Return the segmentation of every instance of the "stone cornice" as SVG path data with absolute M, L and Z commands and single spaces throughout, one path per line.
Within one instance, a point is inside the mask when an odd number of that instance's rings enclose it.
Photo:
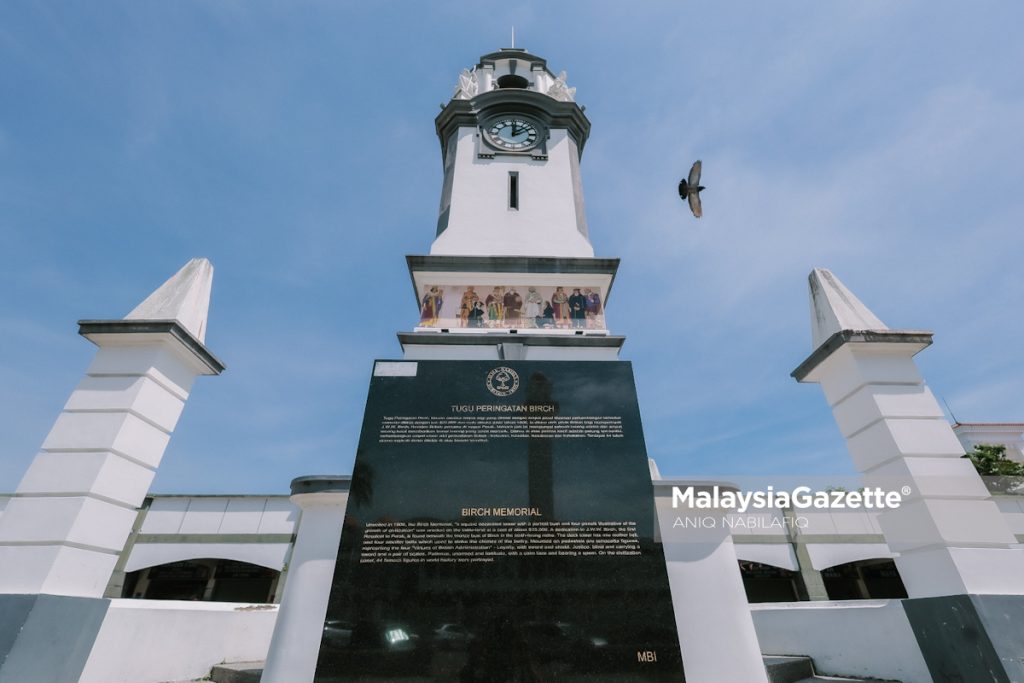
M 406 259 L 410 272 L 476 272 L 499 273 L 557 273 L 580 274 L 608 274 L 614 276 L 620 263 L 619 258 L 588 258 L 509 256 L 462 256 L 440 255 L 407 255 Z
M 932 344 L 933 333 L 929 331 L 915 330 L 842 330 L 833 334 L 814 351 L 810 355 L 807 359 L 791 372 L 791 376 L 799 382 L 805 381 L 813 370 L 836 351 L 848 343 L 857 344 L 911 344 L 919 346 L 914 350 L 914 354 Z
M 109 335 L 134 335 L 163 336 L 176 342 L 193 356 L 209 371 L 203 374 L 218 375 L 225 370 L 225 365 L 207 349 L 205 345 L 190 333 L 177 320 L 79 320 L 79 334 L 98 344 L 94 337 Z
M 527 346 L 588 347 L 621 348 L 625 341 L 625 336 L 613 335 L 566 335 L 524 334 L 512 333 L 506 330 L 501 332 L 479 333 L 411 332 L 397 332 L 398 339 L 403 348 L 407 345 L 474 345 L 479 346 L 503 344 L 521 344 Z
M 352 477 L 348 475 L 308 475 L 295 478 L 291 482 L 291 495 L 312 493 L 331 492 L 345 492 L 350 490 Z
M 515 59 L 530 63 L 531 68 L 538 67 L 547 68 L 547 63 L 545 59 L 519 48 L 504 48 L 497 51 L 483 55 L 480 60 L 476 68 L 482 68 L 489 65 L 492 66 L 499 60 L 504 59 Z

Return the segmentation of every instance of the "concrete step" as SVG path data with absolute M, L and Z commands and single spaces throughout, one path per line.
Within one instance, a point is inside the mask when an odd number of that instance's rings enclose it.
M 809 657 L 793 656 L 764 656 L 763 659 L 767 670 L 769 683 L 791 683 L 814 676 L 813 664 Z
M 764 660 L 768 674 L 769 683 L 869 683 L 864 679 L 844 678 L 815 675 L 812 661 L 809 657 L 787 656 L 764 656 Z M 215 683 L 258 683 L 264 666 L 264 661 L 221 664 L 213 667 L 209 680 Z M 894 681 L 876 681 L 873 683 L 899 683 Z
M 216 683 L 259 683 L 264 665 L 264 661 L 258 661 L 254 662 L 248 662 L 226 663 L 215 666 L 211 669 L 210 680 Z
M 803 656 L 763 656 L 768 675 L 769 683 L 826 683 L 830 681 L 836 683 L 900 683 L 895 681 L 881 681 L 877 679 L 868 679 L 837 677 L 826 676 L 815 673 L 811 658 Z

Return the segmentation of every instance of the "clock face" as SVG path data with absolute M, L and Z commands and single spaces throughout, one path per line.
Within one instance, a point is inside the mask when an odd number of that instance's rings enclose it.
M 540 138 L 537 126 L 528 120 L 516 117 L 507 117 L 493 122 L 487 130 L 492 143 L 502 148 L 515 151 L 526 150 L 533 147 L 538 143 Z

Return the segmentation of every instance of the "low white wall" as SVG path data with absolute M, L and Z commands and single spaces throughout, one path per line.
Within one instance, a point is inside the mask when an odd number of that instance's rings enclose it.
M 82 675 L 78 683 L 158 683 L 188 680 L 204 677 L 214 665 L 224 662 L 255 661 L 265 659 L 277 615 L 277 605 L 250 605 L 239 603 L 223 603 L 118 599 L 112 601 Z
M 232 560 L 249 563 L 279 571 L 283 568 L 290 544 L 284 543 L 138 543 L 132 548 L 130 556 L 124 568 L 127 573 L 163 564 L 187 560 L 211 558 Z
M 761 649 L 764 654 L 783 655 L 806 655 L 811 657 L 819 674 L 839 676 L 868 677 L 899 680 L 903 683 L 931 683 L 932 679 L 899 599 L 856 601 L 781 603 L 752 604 L 751 610 Z

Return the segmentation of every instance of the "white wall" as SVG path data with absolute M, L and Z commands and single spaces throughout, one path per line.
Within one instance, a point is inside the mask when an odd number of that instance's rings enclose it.
M 284 496 L 232 496 L 170 497 L 159 496 L 154 498 L 141 529 L 142 534 L 213 534 L 217 533 L 278 534 L 290 534 L 294 532 L 298 517 L 298 509 Z
M 931 683 L 932 679 L 899 599 L 849 602 L 809 602 L 750 605 L 751 611 L 762 653 L 776 655 L 807 655 L 813 659 L 817 673 L 827 675 L 892 679 L 907 683 Z
M 482 345 L 444 345 L 422 344 L 403 344 L 404 360 L 498 360 L 498 348 L 496 344 Z M 516 337 L 512 337 L 513 342 Z
M 572 155 L 579 153 L 565 129 L 552 129 L 548 142 L 548 159 L 544 161 L 500 154 L 493 159 L 477 159 L 476 137 L 478 133 L 475 127 L 459 127 L 448 227 L 434 242 L 429 253 L 433 255 L 505 255 L 571 257 L 593 257 L 594 251 L 588 239 L 580 232 L 582 201 L 577 204 Z M 508 209 L 508 173 L 519 172 L 519 210 Z
M 821 570 L 844 563 L 875 558 L 890 558 L 894 556 L 886 544 L 877 520 L 878 512 L 871 510 L 848 509 L 831 511 L 823 510 L 798 510 L 793 515 L 800 520 L 801 527 L 792 530 L 806 546 L 814 569 Z M 779 509 L 762 512 L 730 516 L 736 518 L 761 520 L 760 525 L 732 527 L 731 533 L 736 543 L 736 555 L 740 560 L 753 561 L 790 570 L 798 569 L 796 558 L 785 527 L 771 525 L 772 520 L 779 522 L 785 517 Z M 850 542 L 849 536 L 860 536 L 859 542 Z M 744 542 L 749 538 L 755 542 Z
M 277 615 L 277 606 L 198 602 L 134 600 L 112 600 L 79 683 L 157 683 L 201 678 L 208 674 L 212 666 L 224 662 L 256 661 L 265 658 Z
M 879 512 L 873 510 L 853 509 L 821 510 L 812 509 L 795 511 L 794 515 L 806 520 L 806 528 L 799 528 L 799 533 L 805 535 L 877 535 L 880 539 L 884 538 L 878 522 Z
M 252 543 L 146 543 L 135 545 L 123 571 L 130 572 L 175 562 L 212 558 L 243 562 L 282 571 L 290 544 Z
M 1017 462 L 1024 462 L 1024 424 L 1016 423 L 981 423 L 959 424 L 954 425 L 953 430 L 966 451 L 971 452 L 975 445 L 985 444 L 1006 446 L 1006 457 Z
M 300 511 L 284 496 L 207 496 L 195 497 L 159 496 L 154 499 L 141 528 L 144 537 L 156 535 L 173 537 L 154 542 L 137 542 L 132 549 L 125 567 L 128 572 L 181 560 L 208 558 L 228 559 L 247 562 L 277 570 L 282 569 L 290 544 L 286 542 L 268 542 L 266 535 L 290 535 L 294 533 Z M 235 535 L 227 542 L 212 542 L 217 535 Z M 208 536 L 198 541 L 195 535 Z

